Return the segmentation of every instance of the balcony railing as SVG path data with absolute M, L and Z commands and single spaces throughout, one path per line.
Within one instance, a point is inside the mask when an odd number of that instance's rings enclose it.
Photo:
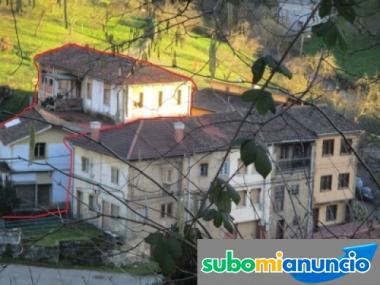
M 277 163 L 277 170 L 280 170 L 284 172 L 288 172 L 299 171 L 304 169 L 308 171 L 310 170 L 310 166 L 311 158 L 309 157 L 306 157 L 302 158 L 296 158 L 283 160 L 279 160 Z

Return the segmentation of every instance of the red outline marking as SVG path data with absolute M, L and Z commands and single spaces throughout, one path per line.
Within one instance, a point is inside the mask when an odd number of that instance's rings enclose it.
M 62 46 L 50 49 L 40 53 L 34 56 L 34 60 L 33 62 L 37 71 L 37 83 L 35 84 L 34 93 L 31 104 L 27 106 L 16 114 L 0 123 L 0 127 L 2 127 L 8 122 L 20 116 L 29 111 L 37 105 L 38 105 L 38 91 L 40 83 L 40 73 L 39 66 L 36 61 L 40 56 L 55 52 L 70 46 L 72 46 L 107 55 L 122 57 L 138 62 L 156 67 L 172 74 L 183 78 L 192 83 L 192 92 L 190 95 L 189 113 L 190 117 L 193 103 L 193 95 L 198 89 L 196 84 L 192 78 L 167 69 L 151 62 L 139 59 L 123 54 L 104 51 L 74 43 L 67 43 Z M 1 218 L 5 219 L 13 220 L 22 219 L 33 219 L 45 217 L 52 215 L 64 215 L 69 213 L 70 207 L 70 196 L 73 178 L 74 160 L 73 150 L 70 143 L 73 138 L 86 135 L 89 132 L 83 131 L 84 132 L 70 134 L 63 139 L 63 143 L 69 152 L 70 158 L 70 163 L 67 187 L 65 202 L 65 208 L 61 210 L 48 211 L 44 213 L 25 215 L 6 215 Z M 188 116 L 182 115 L 176 116 L 166 116 L 168 117 L 161 116 L 145 118 L 137 118 L 112 126 L 105 126 L 100 129 L 100 132 L 112 130 L 124 127 L 127 125 L 143 120 L 147 120 L 184 118 L 188 118 Z

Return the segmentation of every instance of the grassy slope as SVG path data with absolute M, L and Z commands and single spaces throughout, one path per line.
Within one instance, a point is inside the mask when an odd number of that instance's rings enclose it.
M 338 49 L 338 48 L 333 51 L 338 66 L 341 70 L 339 72 L 344 77 L 350 80 L 355 80 L 366 74 L 370 76 L 378 74 L 380 63 L 380 45 L 372 47 L 371 44 L 371 40 L 362 36 L 356 36 L 353 38 L 348 38 L 347 43 L 350 49 L 345 53 Z M 312 53 L 319 51 L 322 45 L 322 41 L 318 38 L 314 37 L 305 42 L 305 51 Z
M 0 52 L 0 58 L 2 63 L 0 66 L 0 84 L 8 84 L 15 88 L 27 90 L 32 90 L 35 76 L 35 72 L 32 60 L 33 55 L 42 51 L 61 45 L 66 42 L 77 42 L 83 44 L 88 44 L 103 49 L 108 48 L 107 44 L 103 41 L 104 35 L 102 28 L 101 18 L 103 17 L 104 9 L 100 7 L 90 6 L 79 6 L 74 10 L 76 14 L 72 15 L 74 22 L 71 32 L 65 29 L 62 22 L 62 10 L 56 5 L 52 5 L 48 10 L 40 27 L 36 37 L 34 34 L 40 18 L 42 7 L 37 6 L 34 10 L 28 10 L 22 14 L 17 16 L 21 45 L 24 51 L 30 56 L 30 60 L 24 62 L 15 74 L 11 74 L 18 66 L 20 59 L 15 55 L 14 50 L 6 52 Z M 199 38 L 187 37 L 181 45 L 176 48 L 177 58 L 177 65 L 198 72 L 208 59 L 208 55 L 209 39 L 203 38 Z M 7 9 L 3 7 L 0 11 L 0 15 L 2 19 L 0 23 L 0 38 L 3 37 L 10 39 L 13 45 L 17 44 L 12 16 Z M 171 65 L 172 61 L 171 43 L 173 34 L 163 36 L 160 46 L 161 51 L 159 58 L 155 52 L 152 53 L 150 60 L 164 65 Z M 218 66 L 217 75 L 222 77 L 231 68 L 234 72 L 233 78 L 237 78 L 237 74 L 249 78 L 249 68 L 240 63 L 235 64 L 232 67 L 221 59 Z M 117 39 L 128 39 L 130 32 L 129 26 L 115 23 L 109 28 Z M 228 47 L 223 44 L 219 47 L 222 53 L 228 53 Z M 207 66 L 202 70 L 202 74 L 208 74 L 208 68 Z M 132 55 L 136 55 L 132 50 Z

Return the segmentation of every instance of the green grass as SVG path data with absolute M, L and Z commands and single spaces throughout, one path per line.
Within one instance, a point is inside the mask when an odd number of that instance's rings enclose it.
M 3 112 L 6 111 L 12 113 L 16 113 L 20 110 L 27 106 L 31 101 L 32 96 L 33 92 L 26 91 L 20 90 L 12 90 L 12 94 L 11 96 L 6 98 L 1 102 L 0 107 L 0 121 L 2 121 L 12 116 L 12 115 Z
M 37 245 L 49 247 L 58 245 L 60 241 L 70 241 L 89 240 L 94 237 L 99 236 L 102 232 L 98 229 L 92 226 L 82 225 L 76 225 L 74 226 L 66 226 L 61 229 L 57 231 L 53 230 L 51 234 L 49 234 L 45 237 L 37 242 Z M 39 233 L 41 237 L 47 233 Z
M 104 7 L 88 4 L 69 7 L 69 16 L 73 23 L 71 30 L 66 30 L 63 24 L 62 9 L 55 5 L 51 5 L 47 8 L 42 6 L 41 1 L 37 1 L 37 5 L 35 9 L 27 8 L 23 14 L 17 15 L 17 22 L 21 46 L 28 59 L 23 61 L 19 68 L 20 60 L 15 53 L 17 46 L 17 42 L 12 15 L 4 5 L 0 6 L 0 38 L 7 38 L 15 48 L 7 51 L 0 51 L 0 84 L 7 84 L 16 89 L 32 91 L 36 72 L 33 63 L 33 56 L 38 53 L 61 45 L 67 42 L 76 42 L 89 45 L 101 49 L 109 48 L 104 39 L 103 27 L 105 11 Z M 160 40 L 159 47 L 160 52 L 152 51 L 149 60 L 167 66 L 172 65 L 172 48 L 176 49 L 177 59 L 177 65 L 204 75 L 209 75 L 207 64 L 202 70 L 202 68 L 208 60 L 208 49 L 211 39 L 186 36 L 180 46 L 173 46 L 174 30 L 166 34 L 163 34 Z M 144 26 L 144 19 L 129 14 L 122 19 L 116 18 L 109 22 L 106 28 L 108 32 L 113 34 L 114 38 L 118 40 L 126 40 L 130 38 L 132 28 Z M 250 79 L 250 68 L 237 61 L 231 65 L 221 57 L 218 63 L 217 76 L 224 77 L 232 69 L 231 79 L 244 78 Z M 234 56 L 226 44 L 220 44 L 218 51 L 220 55 Z M 137 49 L 132 47 L 127 53 L 133 56 L 139 56 Z M 43 8 L 47 10 L 39 29 L 37 29 Z M 198 77 L 200 84 L 204 84 L 201 77 Z M 250 54 L 248 46 L 246 52 Z
M 336 71 L 348 80 L 355 80 L 364 75 L 372 76 L 378 74 L 380 63 L 380 45 L 374 46 L 370 46 L 374 39 L 370 39 L 364 36 L 356 35 L 358 36 L 347 38 L 346 40 L 349 48 L 346 53 L 337 48 L 332 51 L 336 59 L 336 63 L 339 68 L 341 68 Z M 322 43 L 321 38 L 313 37 L 305 42 L 305 52 L 313 54 L 320 50 Z

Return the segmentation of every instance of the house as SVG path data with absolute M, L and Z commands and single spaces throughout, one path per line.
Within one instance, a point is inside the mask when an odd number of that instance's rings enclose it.
M 52 210 L 63 210 L 67 208 L 68 182 L 69 180 L 66 174 L 70 172 L 70 152 L 64 144 L 64 139 L 69 133 L 60 127 L 52 126 L 40 112 L 39 109 L 32 106 L 28 108 L 16 116 L 0 124 L 0 153 L 1 171 L 15 186 L 20 203 L 19 208 L 16 212 L 25 213 L 46 212 Z M 31 133 L 34 133 L 34 139 L 31 139 Z M 32 150 L 29 149 L 33 146 Z
M 186 115 L 190 114 L 191 102 L 191 95 L 195 86 L 191 79 L 145 61 L 139 60 L 122 54 L 105 52 L 76 44 L 66 44 L 61 47 L 43 52 L 35 57 L 35 61 L 38 67 L 38 103 L 46 108 L 57 111 L 82 111 L 110 118 L 118 123 L 136 118 L 145 117 L 170 116 Z
M 287 26 L 291 31 L 295 32 L 299 31 L 302 26 L 306 21 L 318 3 L 318 1 L 314 0 L 283 0 L 278 2 L 278 16 L 279 22 Z M 310 27 L 313 25 L 318 24 L 321 20 L 317 12 L 310 21 L 308 26 Z
M 100 188 L 85 181 L 74 180 L 73 190 L 74 196 L 79 197 L 79 201 L 74 201 L 74 215 L 85 218 L 94 217 L 94 223 L 103 228 L 128 236 L 130 241 L 139 236 L 141 232 L 150 232 L 152 228 L 140 224 L 145 218 L 167 228 L 179 219 L 187 220 L 191 218 L 190 214 L 182 209 L 182 205 L 195 214 L 199 208 L 201 201 L 208 189 L 213 178 L 217 175 L 225 178 L 233 176 L 229 183 L 238 191 L 241 198 L 239 205 L 233 204 L 231 214 L 237 227 L 245 238 L 290 238 L 311 236 L 314 225 L 330 225 L 345 222 L 347 215 L 345 211 L 340 211 L 343 205 L 349 208 L 353 197 L 352 188 L 355 183 L 356 162 L 352 153 L 343 158 L 351 161 L 350 166 L 339 157 L 330 157 L 331 162 L 318 165 L 322 155 L 323 141 L 333 136 L 336 140 L 341 137 L 338 131 L 333 129 L 324 116 L 310 106 L 294 106 L 279 116 L 275 116 L 268 123 L 261 125 L 263 118 L 253 114 L 241 130 L 239 137 L 245 138 L 256 133 L 256 140 L 266 145 L 272 162 L 272 172 L 264 180 L 256 171 L 254 165 L 243 167 L 240 158 L 239 145 L 235 145 L 218 173 L 224 154 L 241 118 L 239 112 L 210 114 L 196 117 L 190 117 L 139 119 L 114 128 L 109 128 L 100 132 L 95 137 L 101 144 L 105 144 L 112 152 L 84 137 L 77 137 L 71 141 L 76 162 L 74 172 L 104 186 Z M 334 123 L 337 128 L 355 142 L 361 133 L 354 124 L 326 107 L 320 107 Z M 320 198 L 320 181 L 324 173 L 333 173 L 332 182 L 343 184 L 342 175 L 349 171 L 344 168 L 350 167 L 348 185 L 341 189 L 331 189 L 332 195 L 323 196 L 325 200 Z M 216 230 L 211 224 L 209 228 L 216 237 L 224 238 L 229 236 L 224 230 Z M 326 221 L 326 206 L 337 204 L 337 211 L 329 216 L 330 220 Z M 112 216 L 122 216 L 121 222 L 111 222 Z M 97 209 L 88 216 L 88 207 Z M 97 217 L 99 213 L 105 215 L 106 219 Z M 318 208 L 320 212 L 317 217 L 313 216 Z M 109 182 L 122 180 L 119 184 Z M 87 172 L 81 173 L 84 168 Z
M 313 125 L 313 130 L 317 136 L 315 143 L 314 163 L 313 204 L 313 216 L 315 220 L 313 224 L 317 227 L 344 223 L 352 219 L 352 210 L 350 202 L 355 196 L 355 191 L 357 167 L 357 159 L 348 144 L 357 151 L 361 130 L 350 121 L 346 119 L 341 115 L 328 108 L 323 108 L 325 115 L 333 122 L 334 126 L 331 125 L 321 113 L 316 110 L 309 110 L 306 114 L 295 113 L 295 118 L 308 125 Z M 346 140 L 342 137 L 340 133 L 345 135 Z

